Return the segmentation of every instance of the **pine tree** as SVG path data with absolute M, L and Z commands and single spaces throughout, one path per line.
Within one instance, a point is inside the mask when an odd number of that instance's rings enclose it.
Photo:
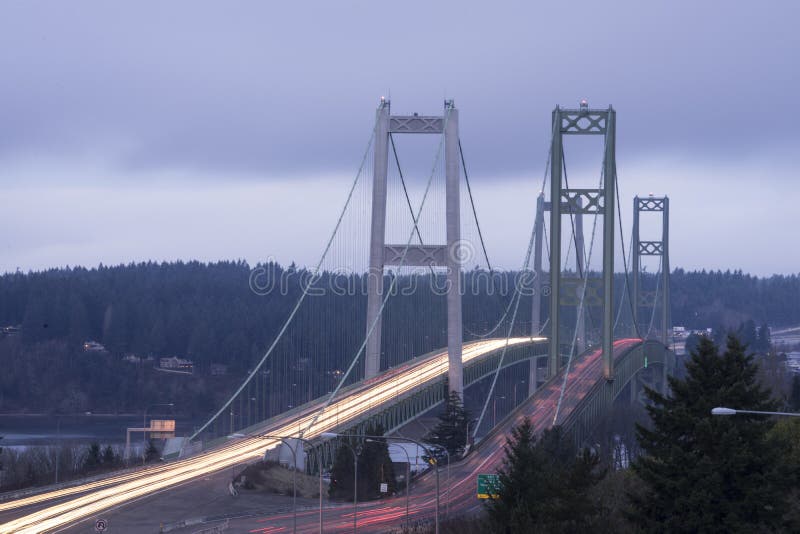
M 751 318 L 740 325 L 738 331 L 738 337 L 743 345 L 755 351 L 757 345 L 758 337 L 757 329 L 755 323 Z
M 393 467 L 386 440 L 374 438 L 370 438 L 359 444 L 349 443 L 357 453 L 358 469 L 358 501 L 366 501 L 376 499 L 385 496 L 380 491 L 381 484 L 385 483 L 388 487 L 388 495 L 395 493 L 397 485 Z M 353 500 L 354 470 L 352 449 L 345 444 L 339 445 L 331 472 L 331 482 L 329 488 L 329 495 L 332 499 Z M 384 429 L 380 424 L 366 428 L 366 435 L 380 436 L 384 435 Z
M 109 468 L 114 466 L 117 462 L 117 458 L 111 445 L 107 445 L 103 452 L 102 459 L 102 463 L 104 467 Z
M 796 412 L 800 411 L 800 375 L 795 374 L 792 379 L 791 388 L 789 399 L 789 405 L 792 411 Z
M 691 354 L 695 352 L 699 345 L 701 337 L 704 337 L 694 333 L 692 333 L 687 336 L 685 343 L 685 351 L 687 354 Z
M 369 439 L 364 443 L 359 456 L 359 500 L 371 500 L 385 496 L 380 491 L 380 484 L 387 483 L 388 491 L 387 495 L 393 494 L 396 490 L 396 480 L 393 467 L 386 440 L 376 439 Z M 384 434 L 384 428 L 380 425 L 367 428 L 367 434 L 379 436 Z
M 506 443 L 503 465 L 499 472 L 499 487 L 495 489 L 498 498 L 487 501 L 487 512 L 494 531 L 507 533 L 528 532 L 578 532 L 590 529 L 594 513 L 587 496 L 589 489 L 604 476 L 598 469 L 599 457 L 586 449 L 576 456 L 574 449 L 560 427 L 545 430 L 538 439 L 534 436 L 533 427 L 529 420 L 525 419 L 522 424 L 514 428 Z
M 151 462 L 160 459 L 160 453 L 153 440 L 148 440 L 148 444 L 145 453 L 145 462 Z
M 331 479 L 329 487 L 329 497 L 332 499 L 352 501 L 354 493 L 354 465 L 352 451 L 345 444 L 340 444 L 337 450 L 331 472 Z
M 756 381 L 757 367 L 737 338 L 729 336 L 725 353 L 721 355 L 712 341 L 704 338 L 686 365 L 687 375 L 684 380 L 670 378 L 672 397 L 666 397 L 653 390 L 646 390 L 652 405 L 647 407 L 652 423 L 652 430 L 637 424 L 637 437 L 644 453 L 631 466 L 647 487 L 646 492 L 629 495 L 634 507 L 631 518 L 648 532 L 747 532 L 776 530 L 780 526 L 786 506 L 784 495 L 787 483 L 779 450 L 766 436 L 773 422 L 757 415 L 711 416 L 711 409 L 718 406 L 752 410 L 775 410 L 777 405 Z
M 84 460 L 83 465 L 84 469 L 91 471 L 98 468 L 101 463 L 101 453 L 99 444 L 95 442 L 91 444 L 87 452 L 87 456 Z
M 467 438 L 467 427 L 470 420 L 470 415 L 464 408 L 461 398 L 457 392 L 451 391 L 445 403 L 444 410 L 439 416 L 439 421 L 434 429 L 424 437 L 425 441 L 446 450 L 451 458 L 462 455 L 465 449 Z M 442 461 L 446 455 L 441 454 L 442 458 L 437 458 L 437 461 Z
M 766 352 L 770 350 L 771 346 L 771 334 L 767 323 L 763 323 L 759 328 L 757 332 L 757 336 L 756 341 L 754 345 L 754 349 L 762 352 Z

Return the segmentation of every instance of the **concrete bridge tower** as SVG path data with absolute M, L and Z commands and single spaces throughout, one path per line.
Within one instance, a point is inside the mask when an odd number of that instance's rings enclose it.
M 384 297 L 383 277 L 384 267 L 393 265 L 446 267 L 448 287 L 447 298 L 447 330 L 449 367 L 448 376 L 450 390 L 463 395 L 461 280 L 460 227 L 460 170 L 458 140 L 458 112 L 452 100 L 445 101 L 443 116 L 390 115 L 390 101 L 382 99 L 377 111 L 377 122 L 374 149 L 374 165 L 371 224 L 371 234 L 368 277 L 367 332 L 376 323 L 367 340 L 365 364 L 365 378 L 374 377 L 380 370 L 381 342 L 381 308 Z M 406 251 L 406 244 L 385 244 L 389 135 L 394 134 L 444 134 L 446 197 L 446 244 L 432 245 L 411 244 Z

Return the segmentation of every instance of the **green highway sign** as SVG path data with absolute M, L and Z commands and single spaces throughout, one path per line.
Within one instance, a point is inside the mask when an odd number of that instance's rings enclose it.
M 477 474 L 477 497 L 480 499 L 497 498 L 497 492 L 500 487 L 499 475 L 495 474 Z

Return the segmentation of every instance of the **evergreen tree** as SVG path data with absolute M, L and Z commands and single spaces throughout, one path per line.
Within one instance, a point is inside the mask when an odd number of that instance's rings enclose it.
M 158 460 L 160 457 L 160 453 L 153 440 L 148 440 L 148 444 L 145 453 L 145 461 L 150 462 Z
M 103 452 L 102 459 L 102 463 L 105 468 L 112 467 L 116 464 L 117 458 L 111 445 L 107 445 Z
M 359 455 L 359 500 L 370 500 L 394 494 L 397 485 L 392 462 L 389 454 L 388 445 L 385 439 L 372 439 L 365 441 Z M 379 436 L 385 434 L 382 425 L 367 428 L 367 434 Z M 388 493 L 384 495 L 380 491 L 380 487 L 383 483 L 387 484 Z
M 101 464 L 101 452 L 100 447 L 98 443 L 95 442 L 90 445 L 85 458 L 83 464 L 84 469 L 90 471 L 98 468 Z
M 331 479 L 329 487 L 329 497 L 332 499 L 350 501 L 353 499 L 354 491 L 354 465 L 352 452 L 348 446 L 340 444 L 337 450 L 333 465 L 331 471 Z
M 800 375 L 795 374 L 792 379 L 791 388 L 789 399 L 789 405 L 791 410 L 796 412 L 800 411 Z
M 744 532 L 773 531 L 780 527 L 786 504 L 784 494 L 787 485 L 780 452 L 775 444 L 767 439 L 767 433 L 774 423 L 757 415 L 711 416 L 711 408 L 722 406 L 752 410 L 775 410 L 777 405 L 756 381 L 757 367 L 737 338 L 729 336 L 725 353 L 721 355 L 712 341 L 704 338 L 686 365 L 687 375 L 684 380 L 669 378 L 672 396 L 666 397 L 653 390 L 645 390 L 653 405 L 647 407 L 652 423 L 652 430 L 637 424 L 637 437 L 644 452 L 631 466 L 647 487 L 646 492 L 629 495 L 634 507 L 631 518 L 648 532 Z
M 751 318 L 740 325 L 738 332 L 738 338 L 744 346 L 753 350 L 756 350 L 758 334 L 755 323 Z
M 700 342 L 701 336 L 695 333 L 692 333 L 687 336 L 685 343 L 685 353 L 690 354 L 694 353 L 697 349 Z
M 381 484 L 385 483 L 388 487 L 388 495 L 395 493 L 397 485 L 392 462 L 388 450 L 388 445 L 385 439 L 375 439 L 371 438 L 360 444 L 349 443 L 357 453 L 358 469 L 358 501 L 366 501 L 376 499 L 385 496 L 380 491 Z M 329 488 L 329 495 L 332 499 L 353 500 L 354 471 L 352 449 L 345 444 L 339 445 L 331 472 L 331 482 Z M 384 432 L 382 425 L 377 425 L 366 428 L 366 435 L 382 436 Z
M 759 328 L 757 334 L 756 341 L 753 348 L 758 351 L 765 352 L 769 351 L 771 347 L 771 335 L 769 327 L 765 322 Z
M 462 401 L 457 392 L 451 391 L 445 403 L 443 412 L 438 415 L 439 420 L 435 428 L 425 436 L 424 440 L 447 451 L 451 458 L 462 455 L 465 449 L 468 437 L 468 431 L 467 427 L 470 420 L 470 414 L 464 409 Z M 441 454 L 437 461 L 442 461 L 447 455 Z
M 576 457 L 574 449 L 559 427 L 545 430 L 538 440 L 534 435 L 532 424 L 527 418 L 522 424 L 514 428 L 506 443 L 503 465 L 499 472 L 499 487 L 495 489 L 497 498 L 487 501 L 487 512 L 494 532 L 510 533 L 527 532 L 580 532 L 591 528 L 594 512 L 587 496 L 589 489 L 603 477 L 598 471 L 599 457 L 585 449 Z

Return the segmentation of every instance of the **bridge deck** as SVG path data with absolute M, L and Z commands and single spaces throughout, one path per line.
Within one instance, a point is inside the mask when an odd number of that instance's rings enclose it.
M 256 437 L 247 437 L 240 439 L 223 441 L 215 448 L 189 458 L 111 477 L 90 483 L 38 494 L 0 504 L 0 511 L 18 509 L 23 515 L 25 507 L 45 504 L 50 501 L 69 499 L 56 505 L 44 508 L 0 525 L 0 533 L 40 532 L 59 528 L 112 507 L 124 505 L 153 493 L 238 464 L 245 460 L 262 456 L 265 450 L 276 446 L 280 441 Z M 392 402 L 444 375 L 447 368 L 447 352 L 438 352 L 391 369 L 378 376 L 350 387 L 339 400 L 332 404 L 305 433 L 305 437 L 312 438 Z M 297 435 L 298 431 L 309 426 L 325 400 L 318 400 L 276 417 L 258 428 L 259 433 L 284 436 Z M 466 365 L 491 355 L 506 344 L 506 339 L 492 339 L 465 344 L 462 357 Z M 509 338 L 509 345 L 545 342 L 544 338 Z

